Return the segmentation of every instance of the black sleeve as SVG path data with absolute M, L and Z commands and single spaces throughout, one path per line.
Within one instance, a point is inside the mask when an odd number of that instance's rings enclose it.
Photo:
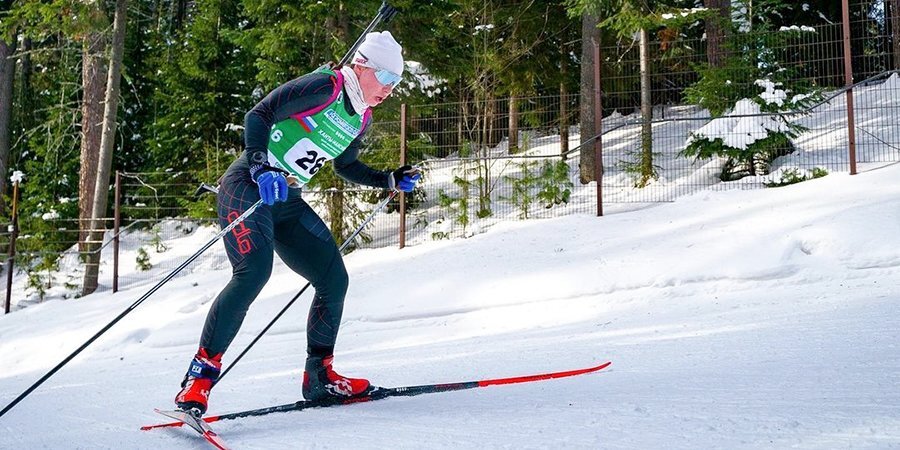
M 245 154 L 252 173 L 268 160 L 267 149 L 269 133 L 274 124 L 289 117 L 293 114 L 309 110 L 324 104 L 328 101 L 333 91 L 333 83 L 329 75 L 320 73 L 312 73 L 300 77 L 283 84 L 272 91 L 256 105 L 245 115 L 244 126 L 244 134 Z
M 382 189 L 389 189 L 388 178 L 390 172 L 381 171 L 373 169 L 363 163 L 358 159 L 360 151 L 361 141 L 363 136 L 361 133 L 348 147 L 348 148 L 333 161 L 335 173 L 345 179 L 354 183 Z

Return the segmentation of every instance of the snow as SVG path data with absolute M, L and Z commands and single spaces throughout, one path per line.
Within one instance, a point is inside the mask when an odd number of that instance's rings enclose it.
M 744 150 L 753 143 L 768 136 L 770 132 L 783 132 L 789 129 L 788 125 L 783 117 L 771 115 L 763 115 L 759 104 L 750 99 L 741 99 L 735 105 L 731 112 L 727 113 L 722 117 L 714 119 L 699 129 L 693 132 L 688 142 L 695 140 L 704 139 L 712 140 L 721 139 L 726 146 Z M 780 107 L 784 106 L 787 98 L 787 91 L 777 88 L 780 84 L 767 79 L 760 79 L 753 82 L 757 86 L 763 88 L 763 92 L 758 95 L 765 104 L 773 104 Z M 809 94 L 798 94 L 793 96 L 790 101 L 795 104 L 807 98 Z
M 896 250 L 900 245 L 900 164 L 851 176 L 841 173 L 779 189 L 703 191 L 660 206 L 598 218 L 582 214 L 547 220 L 500 223 L 471 239 L 429 242 L 404 249 L 359 250 L 345 258 L 351 280 L 336 357 L 337 369 L 388 386 L 472 380 L 587 367 L 610 359 L 614 365 L 602 373 L 573 378 L 408 398 L 215 423 L 213 428 L 234 448 L 601 448 L 891 448 L 900 446 L 900 258 Z M 183 429 L 139 431 L 139 426 L 162 421 L 151 408 L 169 407 L 196 343 L 207 309 L 231 273 L 227 267 L 194 267 L 192 273 L 171 281 L 0 420 L 0 448 L 206 448 L 204 442 Z M 113 295 L 107 290 L 78 300 L 48 300 L 0 318 L 0 396 L 6 404 L 132 303 L 161 277 L 152 270 L 142 283 Z M 292 402 L 300 397 L 308 293 L 213 391 L 211 413 Z M 272 278 L 251 309 L 226 359 L 227 365 L 305 282 L 277 260 Z M 214 232 L 202 226 L 166 243 L 166 258 L 186 257 Z
M 425 93 L 428 97 L 432 97 L 440 93 L 446 85 L 446 80 L 436 78 L 428 72 L 426 68 L 420 63 L 416 61 L 406 61 L 405 64 L 406 71 L 410 74 L 408 86 L 401 85 L 401 92 L 407 92 L 414 90 Z
M 708 10 L 707 8 L 692 8 L 680 10 L 677 14 L 673 13 L 663 13 L 660 17 L 664 20 L 669 20 L 681 17 L 681 18 L 690 16 L 697 13 L 704 12 Z
M 775 104 L 782 107 L 787 96 L 785 91 L 781 89 L 777 89 L 775 83 L 767 79 L 756 80 L 754 84 L 764 88 L 764 92 L 759 95 L 767 104 Z
M 495 28 L 495 24 L 485 24 L 483 25 L 478 25 L 474 27 L 475 32 L 472 34 L 476 35 L 481 32 L 484 31 L 489 31 Z
M 41 214 L 41 219 L 44 220 L 51 220 L 58 219 L 61 217 L 59 213 L 54 209 L 51 208 L 49 212 Z
M 822 166 L 830 173 L 822 178 L 776 189 L 740 190 L 718 180 L 722 159 L 685 162 L 677 156 L 692 134 L 742 136 L 735 146 L 746 145 L 770 125 L 739 116 L 759 113 L 758 102 L 740 101 L 730 115 L 704 124 L 708 113 L 695 107 L 666 107 L 663 117 L 689 119 L 654 122 L 656 162 L 669 168 L 649 187 L 671 193 L 673 202 L 636 210 L 622 205 L 640 198 L 645 191 L 616 187 L 630 184 L 616 162 L 627 158 L 641 132 L 634 115 L 613 114 L 604 118 L 604 158 L 607 168 L 606 217 L 572 214 L 572 205 L 553 207 L 558 218 L 523 222 L 472 218 L 463 239 L 433 239 L 432 234 L 458 235 L 452 217 L 410 231 L 411 247 L 357 250 L 345 259 L 351 280 L 337 351 L 336 369 L 388 386 L 476 380 L 588 367 L 610 359 L 614 365 L 602 373 L 524 385 L 497 387 L 215 423 L 214 428 L 235 448 L 663 448 L 900 448 L 900 255 L 900 201 L 900 165 L 861 164 L 862 174 L 846 175 L 845 96 L 840 96 L 797 120 L 808 129 L 793 140 L 798 151 L 777 160 L 769 177 L 747 177 L 754 183 L 777 179 L 787 171 Z M 209 306 L 231 274 L 220 244 L 146 301 L 0 420 L 0 448 L 207 448 L 204 442 L 182 429 L 139 431 L 139 426 L 164 421 L 151 410 L 169 407 L 194 350 Z M 109 291 L 110 248 L 104 249 L 99 291 L 76 300 L 64 283 L 80 281 L 84 271 L 74 252 L 64 256 L 44 302 L 25 292 L 26 276 L 15 277 L 13 313 L 0 318 L 0 407 L 4 406 L 135 301 L 177 265 L 215 235 L 216 228 L 172 220 L 152 230 L 127 230 L 123 235 L 120 293 Z M 213 391 L 211 414 L 292 402 L 300 398 L 306 317 L 311 294 L 307 293 Z M 883 82 L 854 89 L 859 160 L 875 163 L 897 143 L 895 111 L 899 104 L 900 77 L 894 75 Z M 306 282 L 277 259 L 272 278 L 255 303 L 225 360 L 227 366 Z M 528 156 L 558 154 L 558 137 L 528 135 Z M 455 166 L 429 167 L 428 182 L 450 190 Z M 494 177 L 516 173 L 515 163 L 500 162 Z M 145 271 L 134 264 L 142 248 L 152 268 Z M 397 214 L 378 214 L 381 224 L 395 224 Z M 573 197 L 593 195 L 592 189 L 574 190 Z M 570 146 L 578 145 L 577 129 L 572 130 Z M 506 142 L 491 152 L 506 153 Z
M 782 32 L 787 31 L 812 32 L 814 33 L 816 32 L 815 28 L 805 25 L 801 26 L 793 25 L 791 26 L 783 26 L 778 29 Z
M 767 137 L 770 131 L 776 132 L 788 130 L 787 124 L 777 116 L 767 115 L 761 115 L 760 105 L 749 99 L 742 99 L 737 102 L 732 112 L 726 114 L 722 117 L 712 120 L 691 135 L 690 140 L 703 139 L 715 140 L 720 138 L 725 145 L 743 150 L 756 141 Z M 785 91 L 779 91 L 783 96 Z

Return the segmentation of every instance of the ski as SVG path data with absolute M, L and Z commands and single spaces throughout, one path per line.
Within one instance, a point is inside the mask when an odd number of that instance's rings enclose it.
M 178 421 L 177 424 L 185 424 L 202 436 L 212 445 L 221 450 L 229 450 L 222 439 L 212 430 L 208 424 L 197 415 L 180 410 L 166 411 L 155 409 L 155 412 Z
M 344 405 L 373 401 L 392 397 L 409 396 L 471 389 L 491 386 L 524 383 L 574 376 L 597 372 L 610 366 L 612 362 L 606 362 L 596 366 L 573 370 L 506 378 L 439 384 L 433 384 L 387 388 L 374 387 L 368 392 L 362 395 L 350 398 L 338 400 L 314 401 L 303 400 L 292 403 L 213 416 L 204 417 L 197 421 L 203 424 L 246 417 L 259 416 L 275 413 Z M 158 428 L 178 427 L 184 424 L 192 425 L 186 421 L 173 417 L 180 421 L 175 422 L 143 426 L 141 430 L 150 430 Z

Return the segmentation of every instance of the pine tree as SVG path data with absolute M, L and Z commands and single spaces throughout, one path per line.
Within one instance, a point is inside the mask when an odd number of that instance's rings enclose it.
M 100 252 L 105 226 L 104 219 L 107 213 L 108 203 L 109 182 L 117 130 L 119 90 L 122 71 L 128 0 L 116 0 L 114 14 L 112 37 L 109 47 L 108 71 L 104 96 L 104 104 L 100 153 L 98 160 L 96 181 L 91 212 L 91 228 L 90 251 L 88 255 L 82 292 L 85 296 L 97 289 L 99 270 Z
M 2 194 L 6 192 L 8 166 L 11 144 L 10 140 L 11 134 L 11 115 L 16 64 L 13 55 L 16 50 L 18 38 L 18 31 L 15 27 L 10 30 L 4 30 L 0 26 L 0 215 L 5 211 L 5 203 Z M 11 3 L 11 0 L 2 0 L 0 4 L 0 18 L 7 14 Z
M 35 251 L 58 252 L 70 247 L 75 241 L 65 228 L 78 228 L 70 222 L 58 223 L 52 219 L 72 219 L 78 216 L 77 200 L 80 99 L 79 86 L 80 46 L 71 38 L 83 23 L 75 20 L 80 4 L 72 5 L 60 1 L 56 2 L 15 2 L 3 18 L 3 27 L 14 27 L 23 36 L 19 67 L 13 92 L 9 168 L 25 173 L 25 181 L 20 186 L 19 208 L 20 228 L 29 231 L 29 236 L 17 242 L 19 266 L 28 270 L 32 262 L 28 259 Z M 57 257 L 50 252 L 41 263 L 45 267 L 53 266 Z
M 667 6 L 658 0 L 651 1 L 635 0 L 568 0 L 571 12 L 578 13 L 593 13 L 604 19 L 597 25 L 615 32 L 619 39 L 632 39 L 635 34 L 639 35 L 640 63 L 641 113 L 642 119 L 641 144 L 638 162 L 629 164 L 637 169 L 638 179 L 635 184 L 638 188 L 646 186 L 651 179 L 657 178 L 656 170 L 653 161 L 652 117 L 653 105 L 651 81 L 650 40 L 649 33 L 662 26 L 659 14 Z M 582 168 L 582 182 L 586 179 Z
M 156 171 L 185 171 L 206 173 L 204 181 L 214 181 L 242 149 L 240 130 L 244 114 L 252 104 L 253 79 L 250 54 L 235 41 L 246 19 L 240 14 L 239 3 L 234 0 L 198 0 L 187 11 L 183 30 L 176 30 L 169 36 L 174 45 L 157 44 L 153 50 L 154 62 L 159 71 L 153 82 L 157 87 L 153 101 L 156 106 L 155 115 L 150 128 L 147 168 Z
M 693 133 L 683 154 L 690 157 L 705 158 L 716 156 L 728 158 L 720 178 L 726 182 L 744 176 L 768 173 L 769 164 L 776 158 L 793 151 L 791 140 L 803 129 L 784 116 L 766 116 L 765 112 L 783 112 L 801 110 L 817 100 L 819 90 L 808 81 L 798 77 L 797 67 L 789 62 L 785 51 L 793 35 L 807 31 L 780 31 L 781 17 L 793 7 L 778 0 L 766 0 L 753 3 L 743 0 L 735 0 L 734 30 L 724 42 L 728 51 L 719 66 L 707 64 L 699 67 L 700 80 L 685 91 L 687 100 L 708 109 L 714 117 L 720 117 Z M 752 126 L 753 131 L 735 134 L 730 130 L 739 125 L 745 130 Z M 741 116 L 756 115 L 740 119 L 726 118 L 728 112 Z

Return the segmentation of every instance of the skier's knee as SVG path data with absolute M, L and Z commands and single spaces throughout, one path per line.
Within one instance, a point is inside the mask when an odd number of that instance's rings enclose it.
M 342 301 L 344 298 L 348 289 L 349 281 L 349 277 L 345 268 L 342 265 L 332 266 L 327 275 L 314 284 L 317 295 L 331 301 Z
M 271 257 L 266 258 L 255 258 L 246 260 L 242 265 L 234 270 L 232 276 L 234 281 L 238 282 L 243 288 L 255 294 L 259 293 L 268 281 L 272 273 L 273 262 Z

